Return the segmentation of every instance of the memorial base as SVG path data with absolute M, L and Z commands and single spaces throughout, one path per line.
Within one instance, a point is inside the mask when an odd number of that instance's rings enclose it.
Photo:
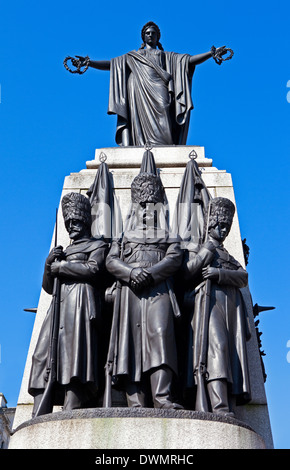
M 16 429 L 10 441 L 9 449 L 170 449 L 265 449 L 266 445 L 263 439 L 247 425 L 235 419 L 223 417 L 215 414 L 183 410 L 169 410 L 142 408 L 129 409 L 125 408 L 91 409 L 57 412 L 30 420 L 25 422 Z
M 172 411 L 150 410 L 130 410 L 123 408 L 119 400 L 113 400 L 114 408 L 108 409 L 81 410 L 68 414 L 55 407 L 53 414 L 31 421 L 33 398 L 28 392 L 28 384 L 31 367 L 31 360 L 43 321 L 52 298 L 42 289 L 39 301 L 36 318 L 26 363 L 14 421 L 15 431 L 11 439 L 9 448 L 91 448 L 102 449 L 159 448 L 163 449 L 232 448 L 273 448 L 273 442 L 264 384 L 264 378 L 253 314 L 252 299 L 248 288 L 241 289 L 248 312 L 252 335 L 247 344 L 252 401 L 247 405 L 235 407 L 234 411 L 238 420 L 224 420 L 211 414 L 202 414 L 190 411 Z M 157 168 L 166 191 L 171 217 L 174 213 L 177 198 L 184 173 L 190 154 L 194 153 L 205 184 L 213 197 L 226 197 L 235 203 L 235 197 L 232 178 L 228 172 L 212 166 L 213 160 L 205 156 L 204 146 L 169 146 L 167 147 L 156 147 L 152 149 Z M 134 177 L 139 173 L 144 153 L 144 147 L 112 147 L 96 149 L 95 159 L 86 162 L 86 168 L 65 177 L 61 198 L 71 191 L 85 194 L 94 182 L 100 163 L 100 156 L 106 154 L 106 161 L 113 179 L 115 193 L 124 221 L 131 202 L 131 184 Z M 231 230 L 225 242 L 226 249 L 245 267 L 244 253 L 238 218 L 238 210 L 236 212 Z M 69 245 L 70 241 L 64 224 L 60 206 L 58 221 L 58 243 L 65 247 Z M 52 246 L 55 241 L 52 235 Z

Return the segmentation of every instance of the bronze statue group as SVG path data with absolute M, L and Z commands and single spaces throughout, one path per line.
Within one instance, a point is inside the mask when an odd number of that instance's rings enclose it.
M 224 248 L 223 243 L 231 228 L 235 210 L 234 203 L 224 198 L 212 199 L 202 179 L 195 161 L 191 159 L 186 168 L 176 205 L 173 228 L 169 229 L 166 195 L 151 153 L 147 150 L 139 173 L 131 183 L 131 205 L 121 237 L 104 236 L 104 228 L 118 225 L 106 163 L 102 162 L 87 197 L 78 193 L 67 193 L 62 200 L 62 213 L 71 244 L 66 248 L 56 245 L 47 257 L 43 278 L 43 289 L 52 296 L 51 306 L 44 320 L 32 359 L 29 392 L 34 398 L 33 417 L 52 412 L 54 405 L 61 405 L 64 410 L 101 406 L 114 406 L 113 388 L 125 396 L 127 407 L 149 407 L 180 410 L 184 408 L 233 416 L 232 401 L 241 404 L 248 403 L 250 396 L 246 343 L 250 336 L 247 313 L 240 290 L 247 285 L 247 272 Z M 185 145 L 192 107 L 191 88 L 195 67 L 213 57 L 218 64 L 232 57 L 233 52 L 224 46 L 198 55 L 182 54 L 164 51 L 160 41 L 160 28 L 151 21 L 141 29 L 142 44 L 139 49 L 109 60 L 93 61 L 89 57 L 65 58 L 65 68 L 69 58 L 77 69 L 73 72 L 82 73 L 90 67 L 101 70 L 110 70 L 110 88 L 108 113 L 117 115 L 116 143 L 123 146 L 166 145 Z M 101 216 L 105 212 L 106 216 L 97 231 Z M 95 202 L 104 204 L 101 210 L 96 209 Z M 104 184 L 99 184 L 103 177 L 107 177 Z M 230 57 L 221 58 L 230 51 Z
M 149 407 L 180 410 L 187 409 L 216 413 L 234 417 L 232 405 L 246 404 L 250 399 L 246 341 L 251 337 L 247 314 L 240 288 L 247 286 L 247 272 L 224 248 L 223 243 L 231 228 L 235 210 L 234 204 L 227 198 L 211 198 L 203 182 L 195 161 L 190 159 L 179 191 L 195 210 L 187 217 L 192 229 L 185 236 L 178 223 L 169 230 L 165 191 L 158 172 L 143 166 L 131 184 L 131 202 L 125 228 L 120 238 L 109 240 L 102 235 L 92 236 L 92 199 L 79 193 L 67 193 L 62 200 L 62 213 L 71 244 L 66 248 L 56 245 L 46 259 L 43 278 L 43 289 L 52 296 L 52 302 L 42 325 L 33 356 L 28 392 L 34 397 L 33 417 L 52 412 L 54 404 L 62 406 L 63 410 L 114 405 L 111 390 L 115 389 L 124 396 L 127 407 Z M 176 204 L 177 218 L 184 224 L 184 205 L 180 196 Z

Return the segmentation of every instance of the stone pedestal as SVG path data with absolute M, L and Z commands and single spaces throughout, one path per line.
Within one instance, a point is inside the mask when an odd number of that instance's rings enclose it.
M 154 147 L 152 150 L 159 173 L 166 191 L 170 212 L 172 217 L 182 177 L 189 158 L 189 154 L 193 149 L 197 154 L 197 161 L 204 181 L 212 195 L 226 197 L 235 202 L 234 190 L 231 175 L 224 170 L 220 170 L 212 166 L 212 160 L 205 157 L 204 147 L 171 146 L 169 147 Z M 120 208 L 124 219 L 127 213 L 130 201 L 130 188 L 132 180 L 139 172 L 144 151 L 144 147 L 114 148 L 97 149 L 95 159 L 86 162 L 86 168 L 77 173 L 73 173 L 65 178 L 61 198 L 67 193 L 73 191 L 85 194 L 93 182 L 100 162 L 99 155 L 103 152 L 107 157 L 106 162 L 113 176 L 116 195 L 119 200 Z M 248 308 L 252 331 L 252 337 L 247 346 L 248 350 L 252 399 L 249 405 L 242 407 L 238 407 L 234 410 L 237 418 L 250 427 L 261 437 L 267 448 L 272 448 L 273 445 L 264 386 L 264 382 L 252 311 L 252 303 L 249 290 L 246 288 L 242 290 Z M 31 365 L 31 359 L 39 333 L 40 328 L 52 298 L 42 290 L 40 296 L 38 308 L 17 406 L 14 422 L 15 429 L 31 418 L 33 398 L 28 394 L 27 389 Z M 225 242 L 225 246 L 232 255 L 245 267 L 245 263 L 238 219 L 238 211 L 236 211 L 231 231 Z M 50 446 L 50 433 L 53 433 L 53 426 L 57 425 L 53 416 L 52 421 L 25 426 L 18 430 L 11 440 L 12 448 L 15 441 L 20 442 L 17 436 L 21 434 L 21 443 L 25 444 L 25 432 L 29 441 L 34 429 L 46 429 L 43 433 L 43 446 Z M 60 205 L 58 225 L 58 243 L 66 247 L 69 243 L 69 238 L 64 226 Z M 104 421 L 98 421 L 94 418 L 93 424 L 89 420 L 88 430 L 94 428 L 96 433 L 97 423 L 101 426 Z M 207 424 L 207 432 L 214 437 L 214 428 Z M 187 421 L 183 420 L 178 424 L 179 430 L 192 418 L 188 418 Z M 62 423 L 68 431 L 73 427 L 72 422 L 68 425 L 67 421 Z M 243 427 L 237 426 L 243 433 L 254 432 Z M 156 430 L 162 425 L 160 420 L 154 425 Z M 118 425 L 114 421 L 114 426 L 106 424 L 108 430 Z M 180 441 L 178 439 L 174 445 L 177 450 Z M 197 421 L 193 420 L 192 426 L 197 427 Z M 149 443 L 154 441 L 148 440 L 145 447 L 149 448 Z M 214 426 L 223 427 L 215 422 Z M 145 421 L 141 422 L 143 429 Z M 55 408 L 56 413 L 60 408 Z M 81 421 L 83 427 L 85 421 Z M 236 427 L 232 428 L 237 431 Z
M 10 449 L 161 449 L 265 449 L 266 445 L 263 439 L 247 425 L 232 418 L 222 418 L 214 414 L 181 410 L 173 410 L 114 408 L 106 409 L 98 409 L 76 410 L 69 412 L 58 412 L 31 420 L 19 426 L 11 440 Z

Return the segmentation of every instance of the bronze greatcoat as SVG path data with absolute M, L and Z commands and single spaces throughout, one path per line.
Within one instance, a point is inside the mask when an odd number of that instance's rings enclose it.
M 124 240 L 123 260 L 120 259 L 120 244 L 116 242 L 113 243 L 107 258 L 106 265 L 109 272 L 122 282 L 119 329 L 118 333 L 116 362 L 114 368 L 113 375 L 129 377 L 130 381 L 137 382 L 141 380 L 141 374 L 151 369 L 165 365 L 177 373 L 177 359 L 174 326 L 174 315 L 179 315 L 179 311 L 170 281 L 171 276 L 177 271 L 182 262 L 182 252 L 178 242 L 172 242 L 168 239 L 158 240 L 144 240 L 129 238 L 125 233 Z M 130 273 L 134 267 L 143 267 L 151 274 L 154 282 L 152 286 L 146 288 L 139 292 L 134 292 L 130 286 Z
M 99 288 L 104 276 L 105 258 L 108 248 L 108 244 L 101 240 L 91 238 L 78 240 L 68 247 L 65 252 L 65 260 L 60 263 L 59 276 L 61 282 L 60 297 L 60 314 L 57 363 L 57 384 L 62 385 L 68 385 L 73 378 L 77 378 L 81 383 L 86 383 L 93 393 L 99 386 L 98 369 L 103 370 L 103 364 L 99 364 L 98 333 L 98 327 L 101 321 L 101 296 Z M 45 388 L 44 378 L 47 365 L 47 356 L 49 347 L 52 312 L 50 307 L 44 320 L 33 356 L 28 391 L 33 396 L 40 390 Z M 43 288 L 48 294 L 52 294 L 53 284 L 53 278 L 50 273 L 50 265 L 46 264 L 43 277 Z
M 240 288 L 248 286 L 248 275 L 241 265 L 227 251 L 224 247 L 216 248 L 213 253 L 204 247 L 193 251 L 188 251 L 184 265 L 185 277 L 191 280 L 191 288 L 201 286 L 194 295 L 192 290 L 187 293 L 191 303 L 191 323 L 192 327 L 188 349 L 189 353 L 188 385 L 192 386 L 194 382 L 193 372 L 198 368 L 198 353 L 200 345 L 199 339 L 200 327 L 200 313 L 203 305 L 204 287 L 200 270 L 210 262 L 211 266 L 219 269 L 219 280 L 211 282 L 210 313 L 209 321 L 207 365 L 208 380 L 225 379 L 231 386 L 231 393 L 236 396 L 237 404 L 247 403 L 251 398 L 247 354 L 246 341 L 250 339 L 250 326 L 247 311 Z

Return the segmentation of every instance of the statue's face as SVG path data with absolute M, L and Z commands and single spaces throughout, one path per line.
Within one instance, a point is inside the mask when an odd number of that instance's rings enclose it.
M 86 232 L 86 226 L 82 220 L 76 219 L 70 219 L 65 222 L 65 224 L 66 228 L 69 234 L 70 239 L 73 240 L 77 240 L 81 238 Z
M 144 42 L 153 48 L 155 48 L 157 44 L 158 40 L 158 35 L 156 29 L 152 26 L 151 26 L 147 28 L 144 35 Z
M 223 222 L 218 222 L 215 227 L 211 228 L 209 232 L 209 235 L 216 240 L 220 242 L 223 242 L 226 238 L 230 230 L 231 226 L 231 224 Z
M 154 226 L 154 204 L 152 203 L 141 203 L 143 204 L 138 204 L 135 210 L 135 214 L 138 227 L 142 227 L 148 229 L 153 228 Z

